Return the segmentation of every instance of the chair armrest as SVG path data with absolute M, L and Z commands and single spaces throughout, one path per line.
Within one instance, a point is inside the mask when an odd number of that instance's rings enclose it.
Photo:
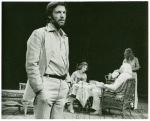
M 108 75 L 103 76 L 105 77 L 105 80 L 108 80 Z

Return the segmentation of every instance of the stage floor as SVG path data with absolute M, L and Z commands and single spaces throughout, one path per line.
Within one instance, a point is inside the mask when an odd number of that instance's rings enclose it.
M 96 115 L 92 115 L 87 112 L 81 112 L 83 113 L 79 112 L 81 113 L 76 112 L 73 114 L 67 111 L 69 110 L 65 109 L 64 112 L 64 119 L 122 119 L 121 112 L 122 111 L 116 110 L 110 110 L 110 113 L 109 111 L 103 112 L 102 116 Z M 6 107 L 2 106 L 2 112 L 1 119 L 34 119 L 33 110 L 32 108 L 28 110 L 26 117 L 24 116 L 24 112 L 22 108 L 20 112 L 19 112 L 17 107 Z M 127 110 L 125 114 L 125 119 L 148 119 L 148 101 L 144 99 L 139 99 L 138 109 L 136 110 L 132 110 L 132 114 L 130 116 L 130 114 Z

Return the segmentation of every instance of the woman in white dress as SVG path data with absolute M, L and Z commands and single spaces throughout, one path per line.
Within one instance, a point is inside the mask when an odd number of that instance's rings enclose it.
M 137 109 L 138 101 L 137 86 L 137 69 L 138 71 L 140 67 L 139 62 L 137 57 L 135 57 L 131 48 L 127 48 L 126 50 L 125 48 L 124 56 L 125 60 L 124 58 L 123 63 L 127 62 L 127 60 L 130 65 L 131 65 L 133 73 L 133 79 L 134 77 L 136 82 L 135 83 L 135 97 L 134 106 L 132 103 L 132 107 L 135 109 Z
M 71 83 L 74 84 L 79 83 L 83 81 L 83 82 L 87 82 L 87 74 L 84 72 L 86 72 L 88 68 L 88 64 L 85 62 L 81 62 L 83 63 L 77 64 L 77 70 L 76 71 L 72 73 L 71 78 Z M 67 99 L 67 102 L 70 102 L 70 105 L 68 109 L 71 113 L 74 113 L 73 105 L 74 101 L 75 98 L 73 96 L 69 96 Z M 71 93 L 72 89 L 71 88 L 69 93 Z

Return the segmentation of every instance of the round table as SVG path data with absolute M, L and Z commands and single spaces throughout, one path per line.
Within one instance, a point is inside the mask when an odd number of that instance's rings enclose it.
M 78 99 L 83 107 L 84 107 L 89 97 L 93 96 L 92 90 L 94 87 L 94 89 L 99 87 L 95 86 L 97 85 L 86 83 L 82 84 L 73 84 L 73 85 L 69 93 L 69 95 L 75 95 L 76 97 L 76 99 Z M 100 90 L 102 89 L 100 88 L 99 88 Z

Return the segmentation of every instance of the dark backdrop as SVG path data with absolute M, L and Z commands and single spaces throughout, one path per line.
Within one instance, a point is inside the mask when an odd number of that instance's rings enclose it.
M 70 55 L 70 75 L 74 71 L 76 67 L 76 63 L 83 61 L 87 61 L 89 63 L 88 80 L 96 80 L 100 81 L 105 82 L 104 76 L 115 69 L 118 69 L 121 65 L 124 58 L 123 54 L 125 49 L 131 47 L 134 52 L 136 57 L 138 57 L 141 68 L 138 72 L 138 91 L 141 93 L 148 93 L 148 2 L 68 2 L 67 5 L 68 6 L 67 21 L 64 30 L 69 37 Z M 3 2 L 2 5 L 2 89 L 19 89 L 19 82 L 26 83 L 27 79 L 25 68 L 26 51 L 27 47 L 26 43 L 33 30 L 42 27 L 46 25 L 45 9 L 48 2 Z

